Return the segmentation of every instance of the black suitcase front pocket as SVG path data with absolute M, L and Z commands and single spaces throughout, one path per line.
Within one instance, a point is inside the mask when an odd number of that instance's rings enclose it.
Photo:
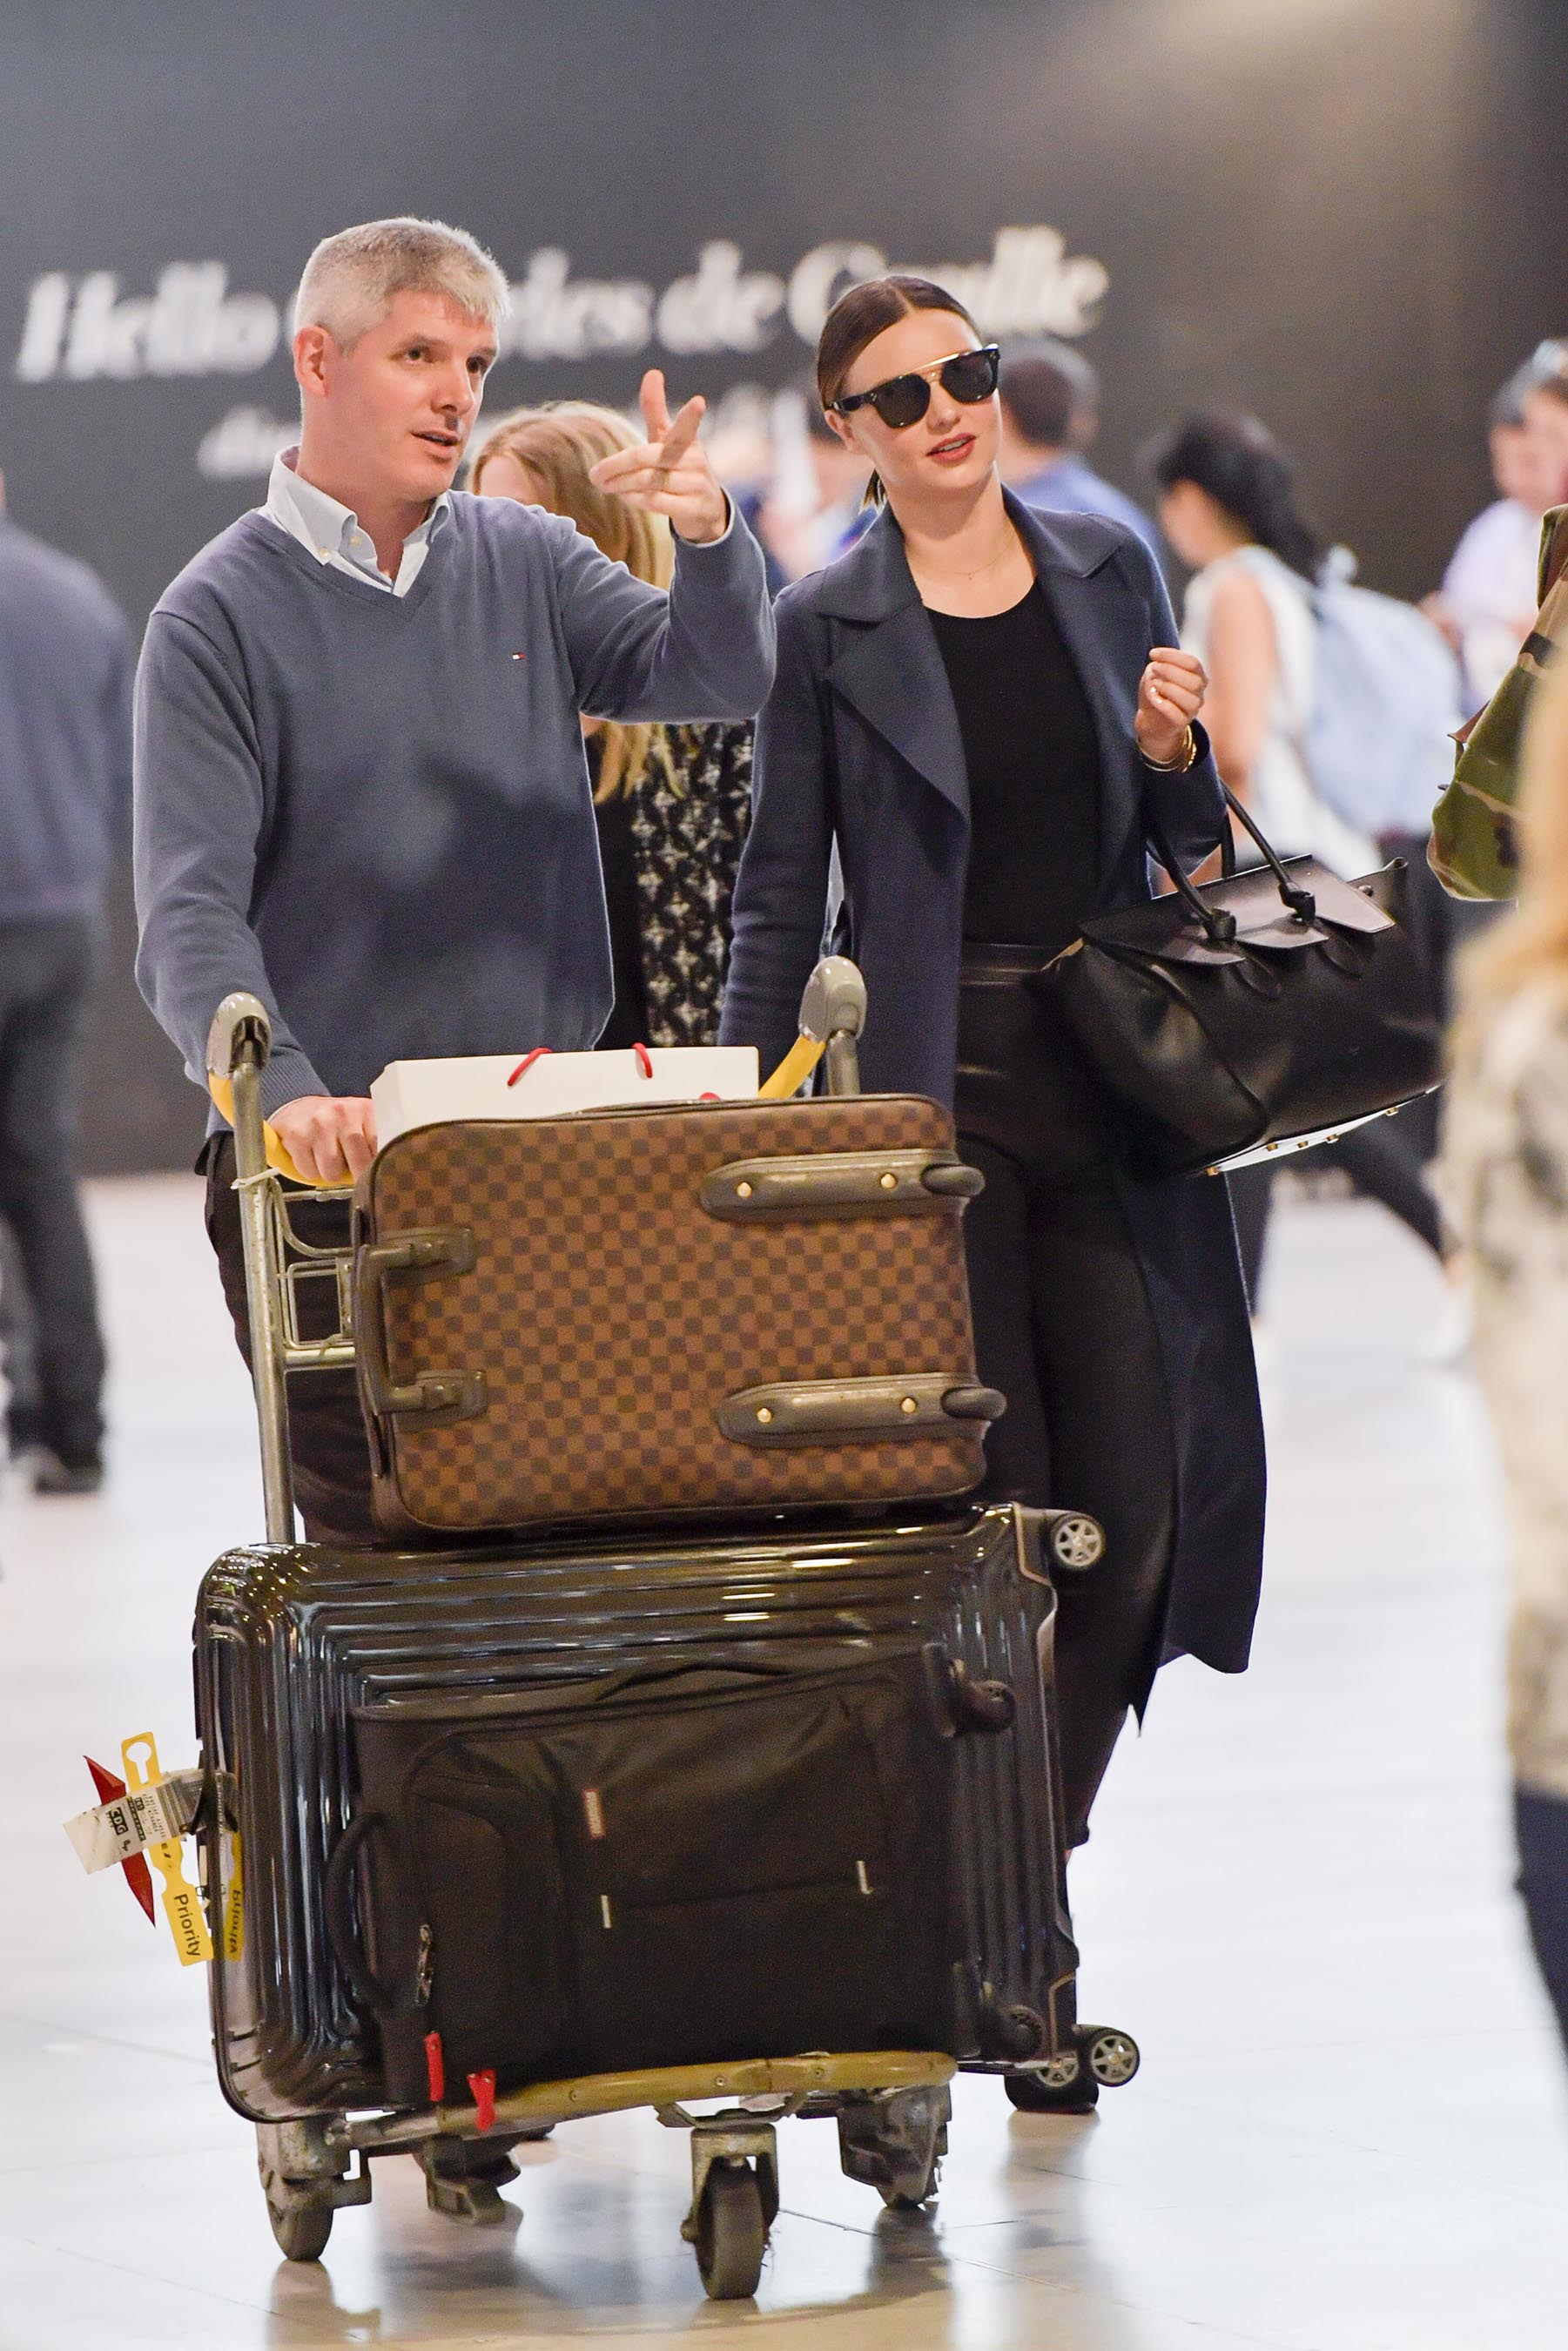
M 361 1758 L 386 1789 L 393 1752 L 404 1758 L 392 1813 L 404 1881 L 386 1907 L 401 1913 L 406 1998 L 394 2037 L 440 2033 L 450 2096 L 468 2073 L 493 2068 L 501 2087 L 558 2075 L 790 2054 L 816 2048 L 946 2047 L 955 2040 L 954 1752 L 924 1652 L 910 1650 L 816 1670 L 742 1667 L 723 1658 L 477 1699 L 461 1725 L 437 1729 L 431 1708 L 395 1703 L 361 1718 Z
M 602 2066 L 674 2064 L 794 2053 L 804 2048 L 904 2044 L 930 2021 L 918 1984 L 929 1970 L 894 1868 L 882 1770 L 863 1714 L 867 1690 L 827 1687 L 767 1694 L 727 1708 L 638 1708 L 604 1722 L 563 1728 L 549 1740 L 551 1764 L 570 1802 L 575 1834 L 567 1862 L 583 2030 Z

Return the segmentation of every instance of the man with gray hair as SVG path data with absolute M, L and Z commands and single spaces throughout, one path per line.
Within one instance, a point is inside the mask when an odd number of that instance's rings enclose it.
M 1090 513 L 1103 516 L 1129 528 L 1160 559 L 1156 533 L 1151 520 L 1134 501 L 1090 468 L 1086 455 L 1097 433 L 1100 386 L 1097 372 L 1082 353 L 1054 340 L 1044 338 L 1005 350 L 998 381 L 1002 423 L 1000 463 L 1003 478 L 1025 504 L 1045 511 Z
M 301 442 L 275 465 L 267 499 L 204 549 L 163 594 L 150 622 L 137 685 L 135 854 L 141 988 L 200 1085 L 211 1016 L 231 989 L 250 989 L 269 1007 L 275 1038 L 262 1105 L 300 1171 L 316 1183 L 359 1173 L 376 1148 L 369 1084 L 396 1059 L 592 1046 L 612 1001 L 610 944 L 580 715 L 637 722 L 743 719 L 757 713 L 772 678 L 773 633 L 761 552 L 726 497 L 696 437 L 704 402 L 690 400 L 672 423 L 656 371 L 642 385 L 647 441 L 595 468 L 599 485 L 670 519 L 678 553 L 667 594 L 633 579 L 562 518 L 539 508 L 454 493 L 508 298 L 500 270 L 469 235 L 437 223 L 394 218 L 329 236 L 311 256 L 300 286 L 292 352 L 302 400 Z M 301 1510 L 312 1538 L 365 1541 L 371 1534 L 369 1454 L 348 1374 L 319 1374 L 300 1384 L 290 1412 Z M 206 1154 L 209 1229 L 244 1345 L 243 1279 L 230 1135 L 214 1114 Z

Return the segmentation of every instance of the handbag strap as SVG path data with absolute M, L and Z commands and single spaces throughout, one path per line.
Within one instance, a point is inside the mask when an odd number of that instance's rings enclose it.
M 1198 922 L 1213 944 L 1233 944 L 1237 934 L 1236 917 L 1225 908 L 1210 905 L 1186 875 L 1158 818 L 1145 805 L 1145 839 L 1188 913 Z M 1274 876 L 1284 908 L 1304 925 L 1316 917 L 1316 902 L 1312 893 L 1292 883 L 1287 869 L 1247 809 L 1221 778 L 1220 787 L 1229 816 L 1239 820 L 1253 841 Z M 1223 878 L 1234 879 L 1237 870 L 1233 831 L 1228 822 L 1221 848 Z

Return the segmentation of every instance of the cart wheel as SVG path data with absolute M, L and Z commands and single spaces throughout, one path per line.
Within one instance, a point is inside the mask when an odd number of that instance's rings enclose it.
M 915 2186 L 881 2191 L 884 2209 L 895 2211 L 910 2211 L 921 2209 L 936 2195 L 939 2186 L 942 2157 L 934 2155 L 923 2182 Z
M 333 2220 L 333 2207 L 326 2201 L 311 2201 L 284 2208 L 267 2199 L 268 2216 L 277 2244 L 289 2262 L 307 2262 L 319 2260 L 329 2241 Z
M 706 2295 L 715 2300 L 746 2299 L 753 2295 L 759 2281 L 768 2236 L 759 2182 L 749 2164 L 720 2158 L 709 2169 L 696 2219 L 695 2246 L 700 2275 Z
M 875 2188 L 887 2210 L 905 2211 L 922 2208 L 937 2191 L 941 2165 L 947 2152 L 951 2099 L 947 2088 L 940 2086 L 845 2098 L 838 2115 L 841 2162 L 847 2177 Z
M 1116 2029 L 1080 2026 L 1076 2036 L 1087 2070 L 1096 2083 L 1107 2087 L 1122 2086 L 1132 2080 L 1139 2070 L 1142 2056 L 1134 2041 L 1126 2033 Z

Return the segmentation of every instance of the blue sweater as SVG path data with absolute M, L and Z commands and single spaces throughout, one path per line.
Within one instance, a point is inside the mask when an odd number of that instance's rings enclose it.
M 771 681 L 774 637 L 759 548 L 739 521 L 713 547 L 680 546 L 669 595 L 637 581 L 562 518 L 513 503 L 460 496 L 405 598 L 327 568 L 257 511 L 246 515 L 196 557 L 160 601 L 148 628 L 136 693 L 135 862 L 141 990 L 201 1085 L 211 1016 L 229 990 L 253 990 L 274 1017 L 273 1056 L 261 1090 L 268 1113 L 301 1094 L 361 1095 L 393 1059 L 591 1047 L 612 1003 L 610 946 L 580 712 L 631 721 L 738 719 L 755 714 Z
M 130 805 L 131 644 L 125 621 L 93 572 L 0 517 L 0 922 L 26 921 L 92 914 L 99 904 L 115 835 L 122 831 Z

